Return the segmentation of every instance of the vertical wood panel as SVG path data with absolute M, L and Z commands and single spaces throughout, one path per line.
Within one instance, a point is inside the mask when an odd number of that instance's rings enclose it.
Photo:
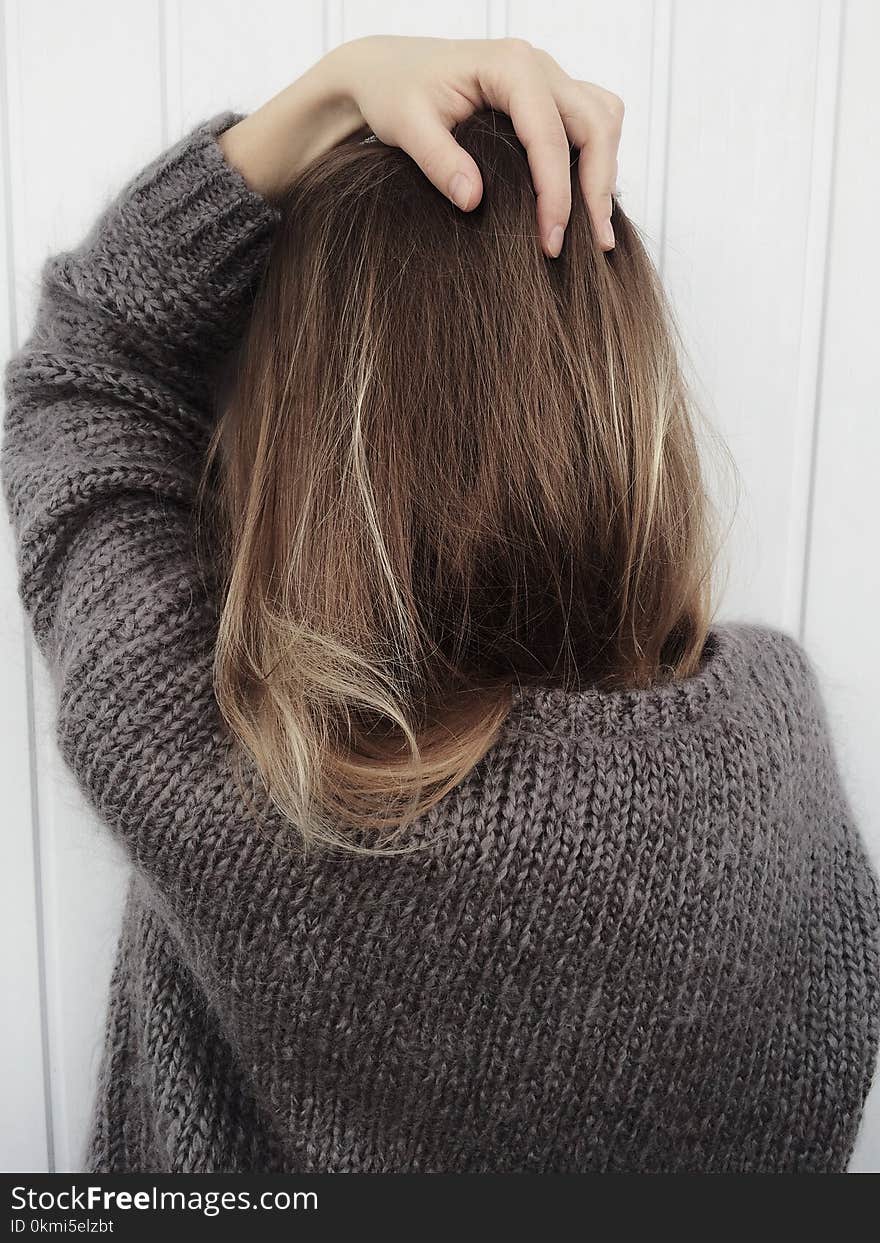
M 803 284 L 798 384 L 795 396 L 794 418 L 796 431 L 791 468 L 792 492 L 797 502 L 790 507 L 788 541 L 791 554 L 786 567 L 782 617 L 786 628 L 802 636 L 808 539 L 819 395 L 819 366 L 829 255 L 829 236 L 839 83 L 843 0 L 824 0 L 820 10 L 812 133 L 811 171 L 806 242 L 803 260 Z
M 343 0 L 342 38 L 346 40 L 372 34 L 416 35 L 450 38 L 486 38 L 487 28 L 487 6 L 477 0 L 449 0 L 441 4 L 415 4 L 408 0 Z
M 31 788 L 30 637 L 19 602 L 11 533 L 4 512 L 0 550 L 0 660 L 2 664 L 2 697 L 0 701 L 0 777 L 4 806 L 3 863 L 0 873 L 0 931 L 4 948 L 0 970 L 0 990 L 9 1019 L 0 1030 L 0 1097 L 5 1125 L 0 1134 L 0 1168 L 8 1173 L 47 1170 L 51 1160 L 51 1134 L 48 1115 L 46 1037 L 41 956 L 42 925 L 38 886 L 40 840 L 35 793 Z M 8 38 L 5 10 L 0 12 L 0 73 L 5 88 L 0 97 L 0 162 L 4 171 L 0 194 L 0 367 L 4 367 L 18 340 L 17 315 L 13 266 L 16 239 L 12 228 L 12 173 L 9 156 L 9 108 L 16 106 L 18 80 L 14 33 Z
M 165 61 L 169 142 L 199 121 L 227 108 L 249 113 L 309 68 L 324 52 L 324 7 L 320 0 L 307 0 L 294 4 L 280 0 L 261 0 L 243 5 L 239 0 L 165 0 Z
M 509 0 L 487 0 L 486 7 L 486 38 L 501 38 L 509 35 Z
M 731 572 L 724 613 L 758 618 L 790 628 L 798 624 L 791 608 L 790 567 L 802 562 L 802 515 L 808 502 L 805 473 L 798 468 L 798 446 L 805 431 L 798 401 L 806 276 L 805 261 L 810 233 L 814 104 L 819 51 L 820 7 L 814 0 L 743 0 L 735 5 L 710 5 L 694 0 L 680 0 L 674 7 L 666 213 L 665 277 L 679 315 L 698 382 L 697 395 L 724 434 L 739 467 L 745 489 L 728 544 Z
M 871 0 L 849 0 L 845 14 L 829 265 L 820 386 L 820 404 L 803 637 L 820 671 L 845 783 L 878 870 L 880 866 L 880 709 L 880 664 L 875 653 L 880 612 L 880 559 L 876 548 L 880 531 L 880 499 L 876 469 L 880 454 L 880 353 L 878 343 L 877 291 L 880 287 L 880 250 L 877 243 L 877 221 L 880 204 L 880 141 L 878 137 L 877 62 L 880 51 L 880 7 Z M 880 1079 L 870 1098 L 852 1170 L 880 1171 Z
M 650 81 L 650 91 L 644 197 L 644 218 L 645 240 L 650 254 L 661 275 L 664 271 L 665 255 L 666 203 L 670 103 L 671 99 L 672 10 L 673 0 L 654 0 Z

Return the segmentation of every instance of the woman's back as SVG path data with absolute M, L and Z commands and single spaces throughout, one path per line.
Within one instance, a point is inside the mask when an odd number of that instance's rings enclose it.
M 213 428 L 206 376 L 241 329 L 279 215 L 225 163 L 214 138 L 236 119 L 224 113 L 189 134 L 135 178 L 78 250 L 48 260 L 34 333 L 8 368 L 2 484 L 16 534 L 21 596 L 58 686 L 57 740 L 68 764 L 134 864 L 108 1019 L 107 1042 L 86 1167 L 91 1171 L 830 1170 L 845 1168 L 877 1049 L 879 1016 L 877 891 L 841 788 L 815 682 L 804 654 L 786 635 L 752 625 L 713 626 L 693 672 L 638 689 L 567 689 L 513 680 L 510 709 L 476 765 L 408 827 L 410 854 L 292 852 L 290 822 L 273 802 L 257 817 L 231 764 L 230 738 L 212 683 L 221 600 L 201 574 L 191 530 L 199 468 Z M 350 840 L 364 846 L 371 830 L 362 824 Z
M 835 770 L 810 668 L 791 638 L 760 626 L 715 628 L 705 668 L 689 682 L 651 693 L 524 691 L 497 746 L 416 828 L 429 850 L 397 858 L 314 859 L 293 866 L 284 850 L 239 829 L 234 795 L 195 761 L 191 789 L 176 788 L 167 831 L 176 832 L 180 804 L 191 807 L 189 847 L 177 857 L 175 887 L 161 895 L 140 875 L 130 891 L 89 1168 L 336 1172 L 835 1171 L 846 1166 L 872 1069 L 878 1029 L 877 897 Z

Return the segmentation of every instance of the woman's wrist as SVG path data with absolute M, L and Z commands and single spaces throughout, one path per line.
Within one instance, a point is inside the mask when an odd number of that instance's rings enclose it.
M 279 200 L 304 166 L 364 126 L 364 120 L 352 96 L 344 89 L 332 53 L 267 102 L 219 136 L 218 143 L 228 163 L 237 169 L 251 188 L 271 201 Z

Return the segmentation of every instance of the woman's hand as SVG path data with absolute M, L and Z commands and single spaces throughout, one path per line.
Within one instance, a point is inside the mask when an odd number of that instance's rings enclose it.
M 610 220 L 624 105 L 617 96 L 595 85 L 570 78 L 550 55 L 519 39 L 461 40 L 373 36 L 339 45 L 294 83 L 220 137 L 223 152 L 253 186 L 271 198 L 282 193 L 305 164 L 365 125 L 382 141 L 405 150 L 435 186 L 465 211 L 476 207 L 483 193 L 482 179 L 475 161 L 453 140 L 450 130 L 472 113 L 489 106 L 509 115 L 527 154 L 537 197 L 538 227 L 547 255 L 559 255 L 571 209 L 569 143 L 579 148 L 579 181 L 600 245 L 607 250 L 615 245 Z

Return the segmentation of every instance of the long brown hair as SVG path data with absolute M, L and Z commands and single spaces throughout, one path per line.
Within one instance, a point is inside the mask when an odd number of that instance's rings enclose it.
M 309 165 L 289 191 L 205 463 L 199 505 L 212 501 L 213 549 L 223 590 L 214 668 L 215 696 L 241 757 L 250 757 L 269 797 L 299 832 L 302 844 L 395 854 L 409 824 L 457 785 L 494 744 L 509 712 L 513 683 L 601 689 L 640 688 L 696 673 L 711 620 L 714 541 L 689 398 L 677 358 L 675 324 L 638 231 L 615 202 L 613 252 L 598 248 L 572 167 L 573 211 L 560 258 L 544 258 L 535 226 L 535 200 L 526 157 L 507 116 L 485 111 L 457 126 L 456 137 L 481 168 L 485 191 L 478 209 L 465 215 L 441 196 L 402 150 L 356 136 Z

